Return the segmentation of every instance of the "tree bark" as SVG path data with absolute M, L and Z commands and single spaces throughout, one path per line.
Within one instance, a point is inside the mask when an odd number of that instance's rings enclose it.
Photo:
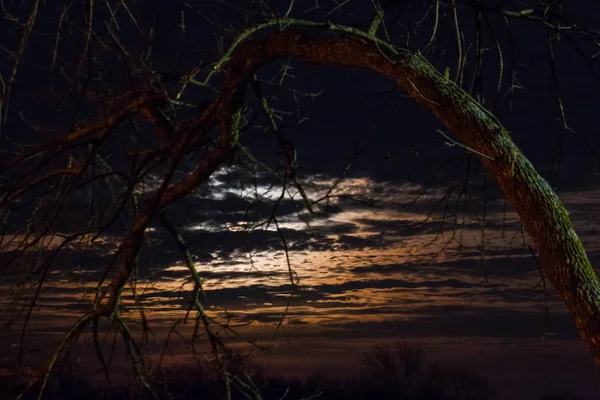
M 483 155 L 478 157 L 488 172 L 494 178 L 508 200 L 516 209 L 538 252 L 543 272 L 547 275 L 574 318 L 579 333 L 590 349 L 596 364 L 600 370 L 600 282 L 573 227 L 568 214 L 558 197 L 514 143 L 509 133 L 493 115 L 461 89 L 437 71 L 422 55 L 405 50 L 386 51 L 367 39 L 356 37 L 326 36 L 286 29 L 268 38 L 246 42 L 233 52 L 225 73 L 226 79 L 230 81 L 232 76 L 248 77 L 261 66 L 281 57 L 294 57 L 307 63 L 317 65 L 362 67 L 376 71 L 390 78 L 419 104 L 433 113 L 466 146 Z

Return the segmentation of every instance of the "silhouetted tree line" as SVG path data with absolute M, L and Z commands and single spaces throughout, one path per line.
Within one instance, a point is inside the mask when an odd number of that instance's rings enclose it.
M 364 352 L 361 357 L 361 368 L 357 377 L 333 378 L 321 372 L 315 373 L 306 378 L 290 377 L 268 373 L 262 364 L 254 361 L 242 351 L 235 351 L 229 370 L 233 380 L 250 377 L 259 389 L 263 399 L 307 400 L 312 399 L 350 399 L 439 400 L 491 400 L 497 398 L 486 378 L 475 372 L 464 369 L 445 368 L 427 359 L 422 348 L 402 342 L 393 346 L 381 345 Z M 221 399 L 227 397 L 218 366 L 213 361 L 200 360 L 195 364 L 156 367 L 150 383 L 154 392 L 134 393 L 127 384 L 110 388 L 93 386 L 88 378 L 81 377 L 73 367 L 64 368 L 57 373 L 43 395 L 43 399 L 127 399 L 131 398 L 150 399 L 154 398 L 183 400 L 192 399 Z M 7 390 L 10 377 L 2 377 L 0 386 L 6 399 L 15 398 L 26 383 L 22 383 Z M 242 385 L 232 388 L 231 398 L 236 399 L 249 398 Z M 579 400 L 572 395 L 545 395 L 538 400 Z M 34 399 L 40 394 L 34 390 L 26 392 L 22 399 Z

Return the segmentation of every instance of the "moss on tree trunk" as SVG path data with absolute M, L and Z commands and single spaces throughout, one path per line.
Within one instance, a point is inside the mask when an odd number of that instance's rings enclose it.
M 225 74 L 225 81 L 231 81 L 233 77 L 248 77 L 260 67 L 276 59 L 291 56 L 313 65 L 364 67 L 386 75 L 423 107 L 431 111 L 464 145 L 480 154 L 479 158 L 489 174 L 494 178 L 506 197 L 518 213 L 524 226 L 532 238 L 539 255 L 542 267 L 573 316 L 580 335 L 588 344 L 597 366 L 600 370 L 600 286 L 598 278 L 572 225 L 568 213 L 555 193 L 513 142 L 509 133 L 492 114 L 446 77 L 438 72 L 421 54 L 403 50 L 391 51 L 360 37 L 319 36 L 290 29 L 286 29 L 265 39 L 246 42 L 232 53 Z

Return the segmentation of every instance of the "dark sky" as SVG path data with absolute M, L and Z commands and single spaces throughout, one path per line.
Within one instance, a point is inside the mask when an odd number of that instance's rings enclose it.
M 252 322 L 242 334 L 273 347 L 259 356 L 268 366 L 293 375 L 319 370 L 347 376 L 358 369 L 356 354 L 372 345 L 403 340 L 421 344 L 434 360 L 479 371 L 488 377 L 502 399 L 527 399 L 546 393 L 568 391 L 590 400 L 600 388 L 596 370 L 564 306 L 550 287 L 545 291 L 517 217 L 474 157 L 436 131 L 444 127 L 384 77 L 361 69 L 309 66 L 294 60 L 279 60 L 257 72 L 284 138 L 293 144 L 297 155 L 297 177 L 311 199 L 318 199 L 334 187 L 329 203 L 318 203 L 315 215 L 307 212 L 297 190 L 291 187 L 280 200 L 281 183 L 270 171 L 280 172 L 277 143 L 253 93 L 247 92 L 243 144 L 262 165 L 254 164 L 240 152 L 198 189 L 166 211 L 189 245 L 205 283 L 209 311 L 220 317 L 225 308 L 236 323 Z M 14 79 L 10 79 L 24 29 L 11 22 L 0 23 L 0 70 L 4 91 L 1 157 L 6 159 L 65 131 L 100 117 L 107 111 L 73 89 L 73 83 L 112 98 L 149 87 L 177 96 L 180 76 L 200 65 L 196 80 L 203 81 L 215 62 L 245 28 L 286 13 L 289 3 L 257 1 L 150 2 L 144 3 L 127 10 L 115 2 L 103 2 L 93 11 L 91 40 L 86 44 L 86 7 L 76 2 L 67 11 L 57 37 L 62 8 L 51 3 L 40 7 Z M 543 3 L 518 1 L 502 3 L 480 2 L 488 11 L 482 19 L 480 76 L 476 76 L 476 15 L 471 2 L 456 2 L 467 68 L 461 86 L 497 115 L 524 153 L 555 188 L 568 209 L 593 265 L 600 257 L 598 244 L 600 153 L 596 106 L 600 101 L 597 35 L 584 29 L 600 26 L 600 5 L 590 1 L 549 2 L 548 15 L 560 14 L 562 19 L 546 17 Z M 128 228 L 132 210 L 126 209 L 105 229 L 96 245 L 71 244 L 56 256 L 27 337 L 27 349 L 45 348 L 31 355 L 32 364 L 47 356 L 47 345 L 61 337 L 76 317 L 89 310 L 95 288 Z M 155 222 L 147 231 L 140 257 L 140 300 L 150 312 L 156 332 L 166 336 L 169 324 L 184 314 L 191 287 L 181 257 L 167 232 Z M 440 2 L 440 20 L 433 43 L 427 46 L 433 28 L 432 3 L 406 0 L 392 6 L 386 16 L 386 31 L 395 45 L 421 51 L 441 71 L 456 74 L 457 53 L 453 8 Z M 371 2 L 294 2 L 289 16 L 365 28 L 373 17 Z M 132 120 L 119 125 L 99 153 L 122 176 L 132 173 L 124 150 L 141 144 L 154 149 L 158 142 L 146 121 Z M 40 263 L 61 241 L 51 233 L 69 234 L 90 226 L 82 215 L 90 201 L 82 189 L 73 191 L 59 219 L 39 235 L 48 239 L 41 249 L 30 249 L 29 263 Z M 0 258 L 7 265 L 24 230 L 37 198 L 28 193 L 5 220 Z M 217 95 L 221 79 L 217 73 L 206 88 L 191 84 L 179 99 L 195 107 L 178 106 L 174 115 L 182 123 L 196 117 Z M 8 193 L 20 175 L 37 164 L 33 161 L 1 172 L 0 194 Z M 124 188 L 114 182 L 96 188 L 99 207 L 114 211 L 110 190 Z M 16 324 L 5 331 L 5 349 L 12 362 L 20 327 Z M 189 155 L 175 175 L 188 174 L 205 154 L 209 146 Z M 26 21 L 34 1 L 10 3 L 6 11 Z M 160 165 L 137 188 L 142 192 L 155 190 L 164 171 Z M 0 285 L 7 294 L 20 277 L 3 268 Z M 282 238 L 283 234 L 299 285 L 292 291 Z M 174 345 L 177 360 L 190 361 L 190 355 L 182 345 Z M 496 3 L 505 11 L 536 10 L 521 16 L 497 14 Z M 282 331 L 274 332 L 293 293 Z M 48 169 L 69 161 L 66 155 L 48 162 Z M 557 32 L 541 22 L 576 27 Z M 276 214 L 280 230 L 264 222 Z M 273 29 L 254 34 L 257 39 L 275 33 Z M 86 149 L 74 149 L 70 155 L 82 157 Z M 135 321 L 134 306 L 123 314 Z M 132 305 L 132 294 L 125 292 L 125 303 Z M 0 297 L 6 308 L 13 297 Z

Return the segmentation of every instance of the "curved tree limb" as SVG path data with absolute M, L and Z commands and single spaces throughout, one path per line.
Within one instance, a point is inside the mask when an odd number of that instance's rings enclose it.
M 574 318 L 578 331 L 589 347 L 596 364 L 600 369 L 600 282 L 571 223 L 568 213 L 555 193 L 513 142 L 509 133 L 492 114 L 460 88 L 437 71 L 421 54 L 402 49 L 395 51 L 390 51 L 360 38 L 331 36 L 323 37 L 290 29 L 286 29 L 266 39 L 246 42 L 231 54 L 228 66 L 237 66 L 240 74 L 246 76 L 257 67 L 278 58 L 293 56 L 312 65 L 347 66 L 369 68 L 390 78 L 419 104 L 430 111 L 465 145 L 488 157 L 478 157 L 489 174 L 494 178 L 508 200 L 513 204 L 536 247 L 542 267 Z

